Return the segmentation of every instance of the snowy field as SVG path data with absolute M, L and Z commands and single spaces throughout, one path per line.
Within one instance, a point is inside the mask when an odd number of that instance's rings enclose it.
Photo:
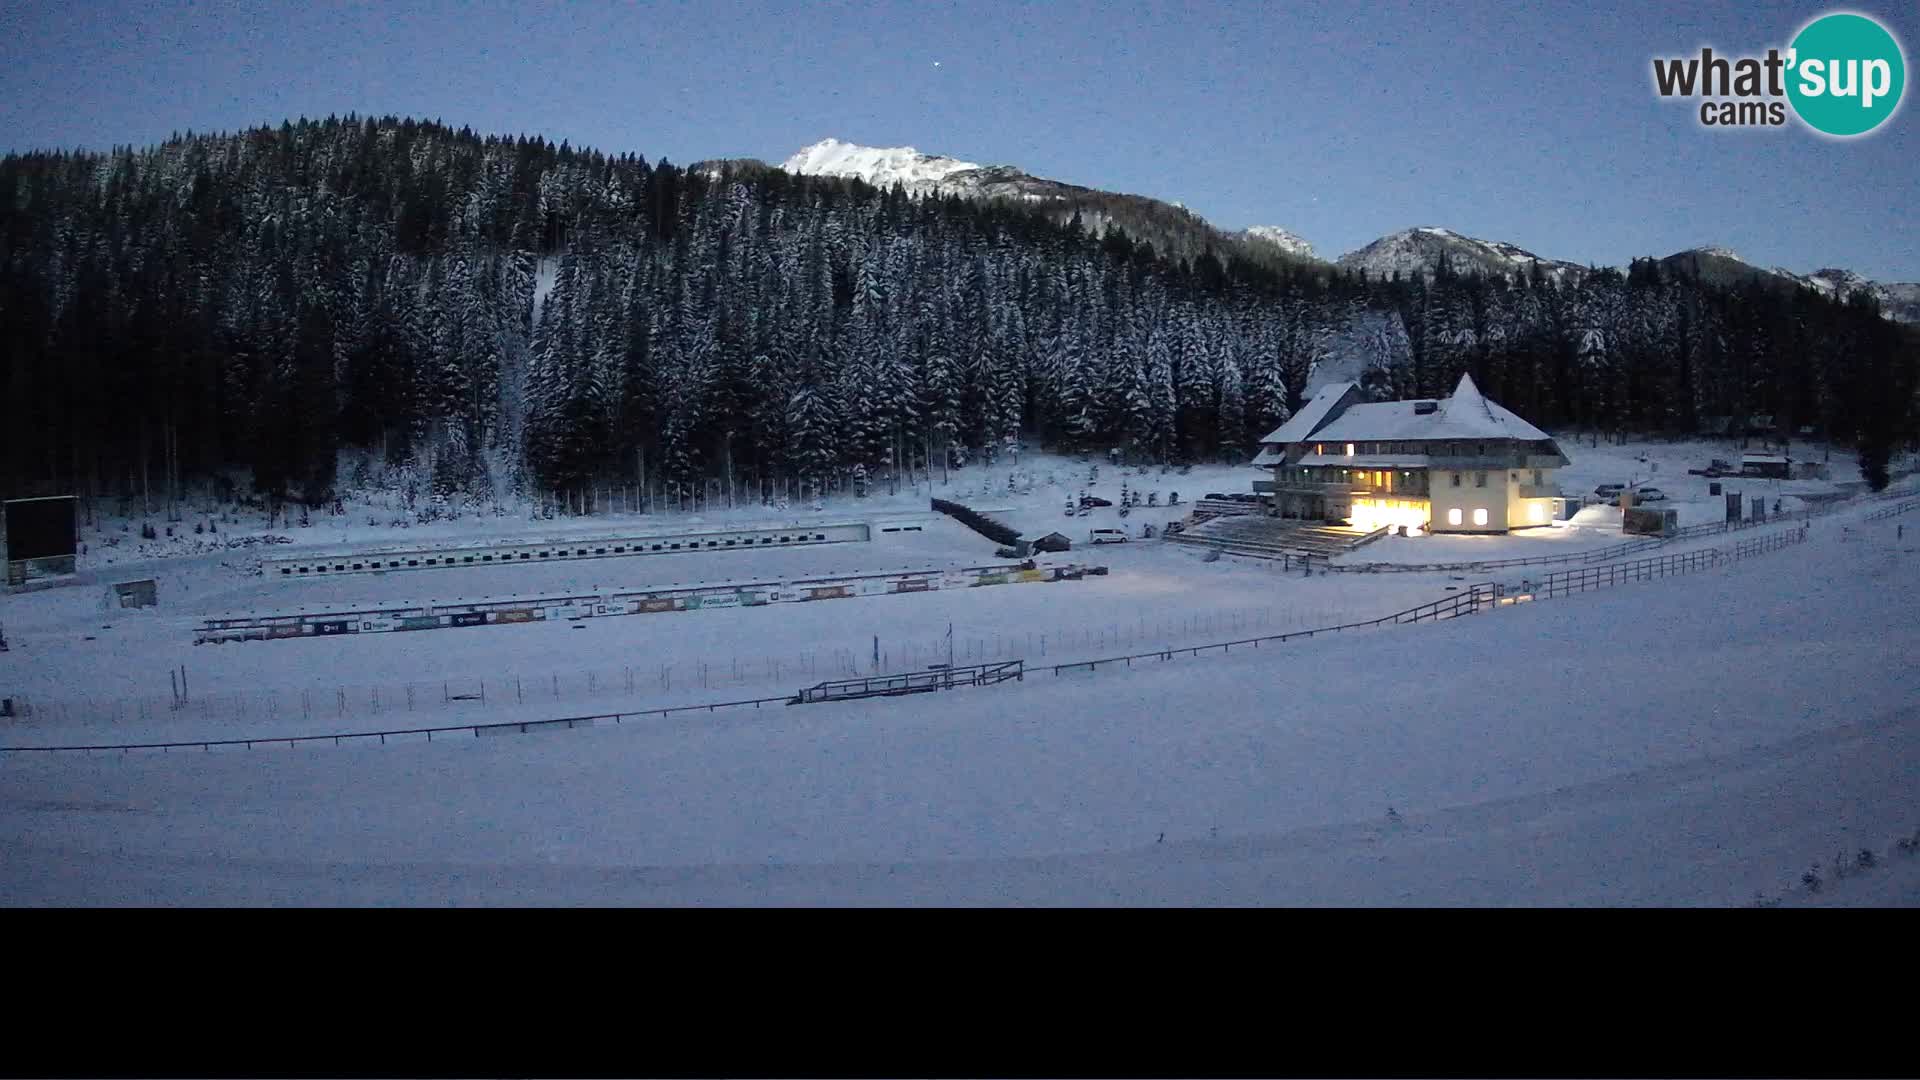
M 1713 572 L 1503 610 L 1497 614 L 1251 651 L 924 697 L 701 715 L 623 727 L 424 745 L 113 758 L 11 756 L 0 762 L 0 900 L 9 903 L 357 903 L 1578 904 L 1914 903 L 1920 878 L 1893 842 L 1920 827 L 1920 670 L 1909 662 L 1920 642 L 1911 607 L 1920 578 L 1920 538 L 1848 512 L 1816 525 L 1809 543 Z M 1808 894 L 1798 880 L 1808 867 L 1864 846 L 1884 864 Z M 1047 597 L 1071 584 L 1024 587 Z
M 919 698 L 674 716 L 546 735 L 419 744 L 95 759 L 12 754 L 0 760 L 0 903 L 987 903 L 1568 904 L 1913 903 L 1920 881 L 1891 845 L 1920 825 L 1911 773 L 1920 732 L 1912 607 L 1920 515 L 1864 524 L 1865 505 L 1817 521 L 1810 542 L 1724 570 L 1504 610 L 1486 617 L 1291 642 L 1282 647 L 1055 676 L 1051 664 L 1370 619 L 1444 597 L 1487 574 L 1285 574 L 1270 563 L 1155 542 L 1085 547 L 1041 561 L 1103 564 L 1112 572 L 1083 580 L 564 622 L 193 646 L 192 627 L 208 614 L 393 600 L 411 602 L 995 564 L 994 544 L 946 518 L 868 543 L 274 581 L 245 573 L 246 551 L 83 566 L 82 584 L 0 598 L 0 693 L 34 703 L 32 719 L 0 720 L 0 746 L 242 739 L 538 719 L 780 695 L 829 677 L 1021 657 L 1033 668 L 1026 682 Z M 935 489 L 1035 535 L 1175 520 L 1185 507 L 1066 518 L 1060 504 L 1083 489 L 1118 502 L 1120 471 L 1041 458 L 1030 491 L 976 468 Z M 1391 538 L 1354 557 L 1424 563 L 1554 555 L 1620 544 L 1617 510 L 1590 508 L 1571 524 L 1504 537 Z M 721 515 L 638 515 L 389 529 L 314 526 L 301 545 L 689 527 L 778 517 L 756 507 Z M 1642 478 L 1648 457 L 1677 503 L 1718 510 L 1685 470 L 1724 447 L 1568 445 L 1567 492 Z M 1162 495 L 1246 490 L 1257 470 L 1221 467 L 1125 479 Z M 1811 893 L 1795 885 L 1807 867 L 1851 846 L 1874 849 L 1882 865 Z M 889 498 L 829 502 L 803 520 L 925 514 L 926 488 Z M 157 577 L 159 610 L 105 609 L 104 582 Z M 1852 463 L 1834 455 L 1835 482 L 1783 482 L 1781 499 L 1848 493 Z M 184 667 L 192 691 L 178 709 L 169 674 Z
M 5 742 L 32 745 L 257 737 L 327 731 L 373 730 L 648 709 L 726 698 L 778 695 L 824 679 L 873 672 L 876 646 L 882 671 L 918 670 L 948 660 L 948 625 L 955 663 L 1010 659 L 1047 663 L 1311 628 L 1393 613 L 1445 595 L 1438 578 L 1397 576 L 1352 581 L 1281 574 L 1272 562 L 1202 559 L 1203 552 L 1184 546 L 1137 543 L 1043 557 L 1042 564 L 1092 561 L 1110 573 L 1078 580 L 727 609 L 397 633 L 192 645 L 196 616 L 158 611 L 100 613 L 87 590 L 54 590 L 17 597 L 22 610 L 6 619 L 14 649 L 0 658 L 12 688 L 37 706 L 32 724 L 14 724 Z M 750 565 L 778 578 L 993 562 L 993 544 L 950 520 L 873 542 L 758 552 L 591 560 L 534 567 L 481 567 L 284 582 L 206 571 L 199 585 L 189 567 L 162 583 L 162 596 L 195 613 L 392 599 L 441 600 L 533 591 L 765 579 L 742 573 Z M 174 711 L 169 671 L 186 667 L 191 705 Z
M 191 555 L 86 570 L 82 584 L 0 598 L 0 620 L 15 647 L 0 657 L 0 693 L 34 706 L 32 724 L 11 724 L 7 741 L 35 745 L 265 737 L 640 711 L 722 699 L 781 695 L 826 678 L 923 669 L 930 664 L 1022 659 L 1037 665 L 1285 632 L 1374 618 L 1444 597 L 1488 573 L 1299 576 L 1264 560 L 1229 557 L 1205 564 L 1200 548 L 1152 542 L 1087 547 L 1087 530 L 1173 520 L 1184 508 L 1141 508 L 1123 520 L 1115 506 L 1068 518 L 1059 507 L 1082 489 L 1118 502 L 1123 482 L 1191 501 L 1213 491 L 1240 491 L 1263 472 L 1243 466 L 1197 467 L 1188 475 L 1100 466 L 1098 483 L 1087 484 L 1090 466 L 1059 457 L 1026 455 L 1023 467 L 961 469 L 936 492 L 968 502 L 1034 537 L 1057 528 L 1081 543 L 1073 552 L 1040 560 L 1105 564 L 1112 573 L 1079 581 L 706 611 L 409 633 L 193 646 L 194 627 L 209 615 L 300 611 L 345 604 L 422 603 L 971 566 L 998 562 L 994 543 L 925 508 L 926 487 L 863 500 L 839 499 L 799 514 L 825 518 L 916 516 L 924 532 L 876 534 L 873 542 L 761 551 L 711 552 L 276 580 L 243 572 L 250 552 Z M 404 529 L 352 527 L 364 508 L 291 533 L 306 546 L 685 527 L 783 518 L 763 506 L 716 514 L 612 515 L 530 522 L 498 517 Z M 1346 557 L 1343 562 L 1459 562 L 1601 552 L 1622 543 L 1617 509 L 1595 506 L 1568 524 L 1501 537 L 1385 538 Z M 1570 477 L 1636 479 L 1657 461 L 1663 477 L 1724 450 L 1705 443 L 1580 447 Z M 105 582 L 148 575 L 159 580 L 160 609 L 131 611 L 104 606 Z M 1704 480 L 1670 485 L 1677 504 L 1707 504 Z M 1665 553 L 1722 543 L 1709 535 L 1660 549 Z M 174 681 L 183 673 L 188 690 L 182 705 Z

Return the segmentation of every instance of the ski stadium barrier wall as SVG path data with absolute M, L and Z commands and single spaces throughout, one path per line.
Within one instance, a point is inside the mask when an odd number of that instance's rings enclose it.
M 1031 562 L 948 570 L 901 571 L 868 575 L 838 575 L 831 578 L 738 583 L 670 589 L 609 591 L 604 593 L 515 596 L 436 604 L 340 605 L 282 613 L 252 613 L 206 618 L 196 630 L 195 644 L 518 623 L 785 603 L 1008 584 L 1077 580 L 1088 574 L 1105 575 L 1106 568 L 1077 565 L 1038 567 Z
M 544 541 L 517 539 L 458 545 L 409 547 L 357 552 L 318 552 L 262 558 L 262 574 L 276 578 L 450 568 L 516 562 L 528 563 L 659 554 L 871 541 L 874 525 L 860 522 L 718 529 L 693 532 L 629 534 L 605 537 L 558 538 Z M 909 522 L 887 522 L 884 531 L 922 531 L 922 525 Z

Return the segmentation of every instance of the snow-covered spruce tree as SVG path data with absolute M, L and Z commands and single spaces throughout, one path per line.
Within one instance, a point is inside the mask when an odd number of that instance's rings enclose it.
M 1867 439 L 1867 409 L 1891 401 L 1894 444 L 1913 436 L 1913 339 L 1875 310 L 1760 276 L 1726 285 L 1674 261 L 1551 275 L 1535 264 L 1506 278 L 1454 266 L 1383 279 L 1227 257 L 1178 215 L 1132 221 L 1096 196 L 1062 208 L 912 197 L 843 180 L 737 170 L 724 178 L 529 137 L 498 138 L 401 118 L 344 116 L 95 154 L 14 154 L 0 161 L 5 243 L 0 253 L 0 383 L 10 398 L 48 403 L 7 430 L 0 471 L 14 489 L 128 494 L 253 470 L 259 487 L 305 498 L 343 447 L 460 465 L 472 490 L 497 487 L 524 455 L 540 486 L 659 482 L 671 446 L 682 480 L 793 473 L 783 425 L 799 378 L 773 343 L 790 332 L 833 353 L 827 396 L 842 394 L 835 467 L 925 456 L 934 428 L 962 445 L 1006 438 L 1170 440 L 1190 454 L 1236 453 L 1310 389 L 1318 328 L 1339 327 L 1344 360 L 1361 310 L 1380 331 L 1360 378 L 1381 397 L 1445 394 L 1459 370 L 1536 423 L 1685 432 L 1706 416 L 1771 415 L 1787 431 L 1809 424 L 1839 440 Z M 1228 367 L 1237 371 L 1243 407 L 1236 423 Z
M 817 361 L 807 367 L 806 375 L 800 380 L 789 398 L 785 425 L 788 432 L 790 466 L 803 494 L 819 490 L 839 469 L 838 432 L 842 417 L 831 392 L 833 385 L 824 378 L 823 366 Z

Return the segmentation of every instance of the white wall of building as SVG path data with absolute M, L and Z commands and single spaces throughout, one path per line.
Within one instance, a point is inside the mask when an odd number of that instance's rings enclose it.
M 1529 528 L 1549 525 L 1553 519 L 1552 499 L 1545 497 L 1523 497 L 1522 489 L 1532 487 L 1534 470 L 1510 470 L 1506 475 L 1507 501 L 1507 526 L 1511 529 Z M 1541 476 L 1542 486 L 1552 487 L 1552 470 L 1538 470 Z
M 1430 474 L 1432 520 L 1430 531 L 1437 533 L 1500 533 L 1508 530 L 1510 483 L 1506 470 L 1491 470 L 1434 468 Z M 1460 487 L 1453 486 L 1454 475 L 1460 477 Z M 1485 486 L 1479 486 L 1479 479 L 1483 475 Z

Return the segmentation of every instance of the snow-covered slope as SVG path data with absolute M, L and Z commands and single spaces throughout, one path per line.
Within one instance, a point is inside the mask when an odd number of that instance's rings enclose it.
M 1547 276 L 1556 279 L 1576 278 L 1587 270 L 1579 264 L 1544 258 L 1506 242 L 1484 240 L 1439 227 L 1423 226 L 1392 233 L 1336 260 L 1340 268 L 1365 270 L 1370 276 L 1433 274 L 1443 254 L 1453 270 L 1512 275 L 1527 274 L 1536 259 Z M 1879 283 L 1844 268 L 1825 268 L 1803 276 L 1783 267 L 1765 267 L 1749 262 L 1727 246 L 1705 245 L 1680 251 L 1658 260 L 1663 270 L 1722 285 L 1736 285 L 1753 279 L 1813 289 L 1830 296 L 1843 296 L 1860 289 L 1874 296 L 1888 319 L 1909 323 L 1920 322 L 1920 283 Z
M 984 166 L 950 157 L 924 153 L 912 147 L 871 147 L 829 138 L 799 150 L 782 164 L 782 169 L 795 174 L 856 178 L 877 187 L 890 188 L 898 183 L 915 196 L 937 193 L 972 198 L 1010 198 L 1033 202 L 1076 201 L 1081 197 L 1098 196 L 1138 199 L 1033 176 L 1010 165 Z M 1083 215 L 1083 223 L 1098 233 L 1103 223 L 1093 220 L 1094 215 Z M 1176 205 L 1154 202 L 1182 215 L 1195 216 Z
M 1247 228 L 1241 235 L 1249 240 L 1273 245 L 1290 254 L 1310 258 L 1314 257 L 1314 250 L 1311 243 L 1288 230 L 1278 226 L 1258 225 Z
M 1453 270 L 1510 275 L 1527 274 L 1536 260 L 1547 275 L 1556 279 L 1585 270 L 1580 265 L 1542 257 L 1506 242 L 1483 240 L 1440 227 L 1425 226 L 1406 229 L 1382 237 L 1360 249 L 1340 257 L 1335 264 L 1343 268 L 1363 270 L 1375 278 L 1397 273 L 1404 278 L 1416 273 L 1430 277 L 1435 272 L 1443 255 Z
M 1823 268 L 1801 279 L 1806 284 L 1826 294 L 1844 297 L 1854 291 L 1866 291 L 1878 301 L 1886 317 L 1901 322 L 1920 322 L 1920 283 L 1881 283 L 1866 278 L 1850 270 L 1839 268 Z
M 980 170 L 981 166 L 949 157 L 923 153 L 912 147 L 874 148 L 828 138 L 804 148 L 787 159 L 781 167 L 790 173 L 858 178 L 877 187 L 889 188 L 898 183 L 917 193 L 934 190 L 956 173 Z
M 1857 290 L 1871 294 L 1881 306 L 1884 318 L 1905 323 L 1920 322 L 1920 283 L 1879 283 L 1846 268 L 1828 267 L 1803 276 L 1783 267 L 1764 267 L 1751 263 L 1729 248 L 1718 246 L 1703 246 L 1677 252 L 1660 260 L 1663 268 L 1722 285 L 1738 284 L 1753 279 L 1813 289 L 1826 295 L 1842 298 Z
M 912 196 L 953 195 L 973 199 L 998 199 L 1035 204 L 1058 221 L 1079 215 L 1082 227 L 1097 236 L 1116 224 L 1134 239 L 1151 242 L 1159 253 L 1179 258 L 1194 256 L 1204 251 L 1237 248 L 1252 257 L 1296 262 L 1313 259 L 1311 245 L 1283 228 L 1263 226 L 1238 233 L 1223 232 L 1180 203 L 1077 185 L 1035 176 L 1011 165 L 981 165 L 908 147 L 872 147 L 829 138 L 802 149 L 784 161 L 782 168 L 796 174 L 854 178 L 884 189 L 899 184 Z

